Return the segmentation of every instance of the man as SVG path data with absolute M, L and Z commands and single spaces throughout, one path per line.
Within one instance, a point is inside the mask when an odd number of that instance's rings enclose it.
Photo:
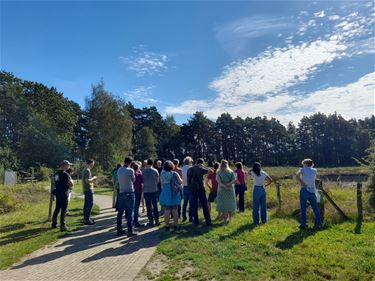
M 212 225 L 211 220 L 210 213 L 208 209 L 207 196 L 206 198 L 205 190 L 203 182 L 204 178 L 204 175 L 208 173 L 212 169 L 209 169 L 203 166 L 204 160 L 200 158 L 197 162 L 197 164 L 190 168 L 187 173 L 188 184 L 190 192 L 190 205 L 192 209 L 192 215 L 194 225 L 199 225 L 198 210 L 198 199 L 202 207 L 205 219 L 206 225 L 211 226 Z
M 57 216 L 61 210 L 60 219 L 60 231 L 64 232 L 65 231 L 69 231 L 65 224 L 66 211 L 68 206 L 69 188 L 73 188 L 73 184 L 69 175 L 66 171 L 72 165 L 69 161 L 65 160 L 61 164 L 60 169 L 54 176 L 55 188 L 56 202 L 56 206 L 53 214 L 52 221 L 52 228 L 57 228 Z
M 183 200 L 182 213 L 183 221 L 184 223 L 187 219 L 186 213 L 187 209 L 187 205 L 189 204 L 189 222 L 192 222 L 192 212 L 191 203 L 189 203 L 190 197 L 190 193 L 188 183 L 187 174 L 188 170 L 192 167 L 193 159 L 189 156 L 187 156 L 183 161 L 183 166 L 181 170 L 182 174 L 183 184 Z
M 133 161 L 132 157 L 126 157 L 124 162 L 124 166 L 120 168 L 117 173 L 119 184 L 118 206 L 117 223 L 117 236 L 125 235 L 125 232 L 122 227 L 122 217 L 125 211 L 127 223 L 127 236 L 129 237 L 137 235 L 133 231 L 133 219 L 135 198 L 134 189 L 135 174 L 133 169 L 130 166 Z
M 95 224 L 95 222 L 91 217 L 91 212 L 94 202 L 94 182 L 97 178 L 96 176 L 92 176 L 91 171 L 94 167 L 95 163 L 94 159 L 90 159 L 88 160 L 87 161 L 87 167 L 83 172 L 82 179 L 84 195 L 84 207 L 83 211 L 84 217 L 84 224 L 87 225 L 91 225 Z
M 153 159 L 148 159 L 146 167 L 143 171 L 143 189 L 145 201 L 146 201 L 147 215 L 149 221 L 148 226 L 160 225 L 159 221 L 158 204 L 158 192 L 159 174 L 157 170 L 153 166 L 152 168 L 153 163 Z

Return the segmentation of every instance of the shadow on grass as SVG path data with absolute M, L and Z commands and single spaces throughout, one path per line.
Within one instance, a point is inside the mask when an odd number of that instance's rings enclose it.
M 3 233 L 16 230 L 21 229 L 25 227 L 25 224 L 23 223 L 15 223 L 17 224 L 12 224 L 0 227 L 0 233 Z
M 317 232 L 317 230 L 313 229 L 308 229 L 304 230 L 300 230 L 293 233 L 288 236 L 285 240 L 280 242 L 276 244 L 276 247 L 282 250 L 286 250 L 291 249 L 295 246 L 301 243 L 307 238 L 316 234 Z
M 246 231 L 246 232 L 250 232 L 251 231 L 258 226 L 254 224 L 246 224 L 244 225 L 243 225 L 234 231 L 226 235 L 221 235 L 219 238 L 220 241 L 227 240 L 225 239 L 230 239 L 241 234 L 242 233 Z
M 39 235 L 43 232 L 51 230 L 51 228 L 49 227 L 40 227 L 38 228 L 30 229 L 10 234 L 5 236 L 0 239 L 0 246 L 4 246 L 10 243 L 15 243 L 30 239 L 35 237 Z

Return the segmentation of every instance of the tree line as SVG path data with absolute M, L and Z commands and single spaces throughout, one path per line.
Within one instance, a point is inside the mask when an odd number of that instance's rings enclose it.
M 285 126 L 274 118 L 261 117 L 249 118 L 234 117 L 225 112 L 214 121 L 206 117 L 203 112 L 196 112 L 182 125 L 177 124 L 172 116 L 163 117 L 154 106 L 141 108 L 136 108 L 132 103 L 114 95 L 107 91 L 102 82 L 93 85 L 91 95 L 87 97 L 85 107 L 81 108 L 77 103 L 68 99 L 54 87 L 48 87 L 40 83 L 20 79 L 3 70 L 0 74 L 0 168 L 5 169 L 23 169 L 40 166 L 55 168 L 63 158 L 77 161 L 93 157 L 102 168 L 107 171 L 123 160 L 123 155 L 132 155 L 137 159 L 155 158 L 162 159 L 182 158 L 187 155 L 197 158 L 202 157 L 209 161 L 227 159 L 233 162 L 241 161 L 247 165 L 257 160 L 268 166 L 298 165 L 300 160 L 307 157 L 313 158 L 320 167 L 356 165 L 356 160 L 365 156 L 371 141 L 371 135 L 375 128 L 375 116 L 359 120 L 352 119 L 346 120 L 338 114 L 327 115 L 319 113 L 303 117 L 296 127 L 292 122 Z

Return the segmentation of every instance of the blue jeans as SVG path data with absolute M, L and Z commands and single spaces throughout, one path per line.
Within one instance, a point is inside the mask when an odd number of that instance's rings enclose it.
M 94 200 L 94 194 L 93 190 L 86 190 L 88 191 L 84 191 L 84 207 L 83 212 L 84 216 L 84 220 L 89 220 L 91 215 L 91 211 L 93 206 Z
M 127 222 L 127 226 L 128 232 L 132 232 L 133 220 L 133 212 L 134 208 L 135 194 L 133 193 L 123 192 L 118 195 L 118 203 L 117 224 L 117 231 L 122 231 L 122 218 L 125 211 L 125 213 L 126 218 Z
M 322 224 L 316 197 L 315 193 L 312 193 L 308 191 L 305 187 L 302 187 L 300 191 L 300 199 L 301 219 L 301 226 L 307 227 L 306 226 L 307 200 L 310 204 L 313 210 L 315 218 L 315 225 L 317 226 L 321 226 L 321 224 Z
M 150 223 L 154 223 L 154 219 L 156 224 L 159 222 L 158 203 L 158 199 L 159 193 L 157 192 L 152 192 L 150 193 L 144 193 L 144 195 L 147 211 L 147 215 L 149 222 Z
M 189 201 L 190 199 L 190 191 L 188 187 L 189 186 L 184 186 L 183 189 L 183 198 L 182 215 L 183 219 L 184 219 L 188 218 L 186 216 L 187 206 L 189 202 L 189 216 L 189 219 L 192 219 L 191 209 L 192 211 L 191 205 Z
M 199 190 L 194 191 L 190 191 L 190 199 L 189 197 L 190 204 L 190 208 L 192 216 L 193 222 L 196 225 L 200 224 L 199 223 L 198 210 L 198 200 L 200 201 L 203 212 L 205 219 L 206 225 L 210 226 L 212 224 L 210 214 L 208 208 L 208 203 L 204 188 L 199 188 Z
M 260 214 L 262 223 L 266 223 L 267 222 L 267 218 L 266 197 L 266 192 L 263 186 L 254 186 L 253 197 L 253 220 L 254 224 L 259 224 L 259 208 L 260 210 Z
M 141 201 L 142 196 L 142 192 L 135 192 L 135 196 L 134 211 L 134 224 L 138 223 L 139 212 L 139 208 Z

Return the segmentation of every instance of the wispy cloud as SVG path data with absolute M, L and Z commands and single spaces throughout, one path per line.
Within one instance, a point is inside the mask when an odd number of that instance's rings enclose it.
M 136 48 L 131 56 L 125 57 L 121 56 L 120 59 L 123 63 L 127 65 L 129 70 L 134 71 L 139 78 L 146 75 L 151 75 L 160 74 L 168 69 L 168 57 L 167 55 L 144 50 L 143 46 Z
M 152 97 L 152 92 L 155 87 L 156 86 L 140 86 L 132 90 L 126 92 L 124 95 L 127 101 L 134 103 L 134 102 L 148 104 L 155 104 L 159 102 L 159 100 Z
M 280 17 L 274 17 L 263 15 L 257 15 L 259 16 L 246 17 L 242 18 L 232 21 L 221 24 L 217 24 L 215 28 L 216 37 L 220 44 L 230 53 L 236 55 L 240 54 L 243 49 L 246 48 L 251 39 L 257 38 L 269 34 L 267 35 L 277 34 L 282 31 L 291 27 L 291 26 L 284 18 Z
M 348 118 L 355 118 L 367 116 L 374 113 L 374 73 L 370 73 L 360 78 L 356 81 L 339 87 L 332 87 L 326 86 L 323 90 L 306 92 L 294 88 L 304 84 L 327 66 L 331 66 L 334 61 L 359 55 L 374 52 L 373 41 L 373 25 L 375 21 L 370 15 L 361 15 L 355 12 L 338 18 L 333 14 L 323 11 L 317 11 L 310 16 L 307 12 L 301 13 L 300 17 L 307 17 L 300 24 L 300 29 L 296 33 L 299 37 L 304 32 L 314 33 L 317 28 L 323 29 L 315 39 L 295 44 L 291 44 L 294 34 L 289 35 L 290 39 L 284 48 L 279 47 L 268 49 L 256 56 L 236 61 L 224 67 L 222 73 L 209 84 L 209 88 L 217 93 L 215 98 L 208 100 L 186 100 L 178 106 L 170 106 L 165 109 L 168 114 L 190 114 L 198 110 L 202 110 L 211 118 L 215 118 L 225 111 L 242 117 L 264 115 L 278 117 L 282 122 L 297 121 L 304 115 L 319 111 L 326 113 L 337 112 Z M 322 19 L 327 17 L 326 22 L 332 22 L 330 27 L 322 27 Z M 249 32 L 243 32 L 249 36 L 256 36 Z M 358 114 L 357 108 L 362 111 Z M 335 17 L 329 19 L 330 15 Z M 305 26 L 305 30 L 301 30 Z

